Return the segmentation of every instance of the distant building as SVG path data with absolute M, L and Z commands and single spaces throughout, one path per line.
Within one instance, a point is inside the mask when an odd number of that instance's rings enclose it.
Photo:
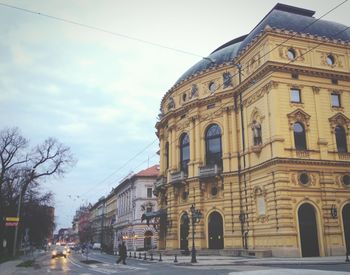
M 103 196 L 90 208 L 89 213 L 90 213 L 89 218 L 90 225 L 91 227 L 92 235 L 91 239 L 93 243 L 102 243 L 103 237 L 103 229 L 105 210 L 105 197 Z
M 115 231 L 114 240 L 114 248 L 116 251 L 118 246 L 123 241 L 125 241 L 128 250 L 147 250 L 156 247 L 158 238 L 157 225 L 151 224 L 147 225 L 146 222 L 141 223 L 141 217 L 144 213 L 158 210 L 157 200 L 153 193 L 153 186 L 159 172 L 159 168 L 158 164 L 153 166 L 141 171 L 136 174 L 132 174 L 125 178 L 115 189 L 117 207 L 115 220 L 113 227 Z

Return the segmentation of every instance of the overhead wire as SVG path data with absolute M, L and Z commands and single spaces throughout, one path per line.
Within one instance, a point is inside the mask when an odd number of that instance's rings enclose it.
M 51 15 L 44 13 L 31 10 L 15 6 L 0 2 L 0 5 L 25 12 L 41 16 L 55 20 L 71 24 L 86 28 L 105 33 L 116 36 L 135 41 L 170 50 L 185 54 L 194 56 L 206 59 L 206 57 L 190 52 L 156 43 L 116 32 L 86 24 L 71 20 Z M 156 139 L 153 141 L 143 149 L 131 158 L 120 167 L 97 184 L 95 186 L 102 184 L 112 177 L 129 163 L 141 154 L 151 146 L 158 140 Z M 301 32 L 303 31 L 321 19 L 335 10 L 348 1 L 349 0 L 345 0 L 340 3 L 315 20 L 313 21 L 302 29 Z M 258 58 L 258 60 L 263 58 L 274 50 L 281 46 L 297 35 L 297 33 L 295 33 L 281 43 L 277 45 L 267 52 Z M 221 104 L 217 110 L 213 111 L 212 115 L 228 105 L 229 103 Z M 323 44 L 324 43 L 319 43 L 319 44 L 306 52 L 301 54 L 301 56 L 307 53 Z M 92 191 L 94 187 L 82 194 L 81 197 L 82 197 Z M 349 29 L 348 27 L 336 34 L 337 35 Z M 217 90 L 221 88 L 224 83 L 218 86 L 213 93 Z M 231 79 L 238 74 L 238 72 L 230 76 Z M 285 66 L 289 64 L 295 60 L 291 60 L 283 66 Z M 243 69 L 242 65 L 241 72 Z M 211 118 L 211 116 L 206 119 Z M 145 162 L 143 160 L 142 164 Z M 203 122 L 204 120 L 200 121 Z
M 116 32 L 112 31 L 102 28 L 91 25 L 90 25 L 69 19 L 51 15 L 46 13 L 34 11 L 29 9 L 24 8 L 0 2 L 0 5 L 6 7 L 22 11 L 28 13 L 48 18 L 54 20 L 66 23 L 71 24 L 85 28 L 86 28 L 115 36 L 116 36 L 142 43 L 150 45 L 157 47 L 174 51 L 179 52 L 183 54 L 194 56 L 202 58 L 203 56 L 191 52 L 176 48 L 164 45 L 154 42 L 142 39 L 121 33 Z
M 200 121 L 201 122 L 205 121 L 212 118 L 212 114 L 213 115 L 230 104 L 232 104 L 233 103 L 229 101 L 226 103 L 224 103 L 220 105 L 218 109 L 212 112 L 207 118 Z M 300 58 L 301 57 L 317 48 L 322 45 L 323 45 L 328 42 L 319 42 L 315 46 L 308 50 L 303 53 L 300 54 Z M 296 60 L 292 59 L 294 60 L 290 60 L 282 65 L 282 68 L 294 62 Z M 213 95 L 215 91 L 219 90 L 224 84 L 225 83 L 221 83 L 216 89 L 213 93 L 206 97 L 209 97 Z M 350 26 L 345 28 L 334 35 L 338 35 L 344 32 L 350 28 Z M 283 42 L 279 44 L 280 46 L 291 39 L 290 37 Z M 239 72 L 236 73 L 232 75 L 231 74 L 231 79 L 239 74 Z M 343 4 L 349 0 L 347 0 L 340 3 Z M 257 84 L 256 79 L 254 83 L 253 81 L 252 84 Z M 296 34 L 293 34 L 292 37 L 296 37 Z M 272 49 L 277 49 L 277 46 Z M 189 129 L 187 130 L 190 131 L 193 127 Z M 340 4 L 336 6 L 339 8 Z M 172 141 L 172 142 L 169 146 L 174 142 L 176 141 Z M 156 139 L 155 138 L 154 142 L 158 140 Z M 335 8 L 331 9 L 335 11 Z M 329 12 L 325 13 L 329 15 Z M 242 66 L 241 71 L 244 67 Z M 153 154 L 155 155 L 151 157 L 153 157 L 157 154 Z M 272 51 L 271 49 L 269 53 Z M 185 128 L 184 126 L 182 130 Z M 313 24 L 308 24 L 310 25 L 314 24 L 312 23 Z M 306 29 L 305 27 L 304 30 Z

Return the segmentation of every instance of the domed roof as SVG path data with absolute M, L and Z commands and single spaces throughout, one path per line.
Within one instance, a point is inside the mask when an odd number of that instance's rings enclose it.
M 230 41 L 221 46 L 209 55 L 208 57 L 201 60 L 189 69 L 179 78 L 175 84 L 176 85 L 192 75 L 215 66 L 231 61 L 257 36 L 268 26 L 279 29 L 291 30 L 297 32 L 310 34 L 333 39 L 339 39 L 345 41 L 350 41 L 350 29 L 345 30 L 347 27 L 341 24 L 324 20 L 319 20 L 315 22 L 317 19 L 313 17 L 314 11 L 291 6 L 278 3 L 260 22 L 248 35 L 245 35 Z

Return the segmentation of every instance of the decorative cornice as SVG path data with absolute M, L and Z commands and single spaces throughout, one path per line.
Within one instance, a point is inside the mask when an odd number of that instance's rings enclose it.
M 252 104 L 261 98 L 271 90 L 271 89 L 276 88 L 278 87 L 278 83 L 275 81 L 271 81 L 266 84 L 259 90 L 251 95 L 251 96 L 244 100 L 243 101 L 243 105 L 246 107 Z

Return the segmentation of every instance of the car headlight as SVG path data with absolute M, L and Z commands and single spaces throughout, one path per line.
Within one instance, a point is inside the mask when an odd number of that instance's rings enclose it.
M 55 250 L 53 251 L 52 252 L 53 257 L 54 256 L 57 255 L 57 251 Z
M 66 254 L 67 253 L 65 249 L 63 252 L 63 254 Z

